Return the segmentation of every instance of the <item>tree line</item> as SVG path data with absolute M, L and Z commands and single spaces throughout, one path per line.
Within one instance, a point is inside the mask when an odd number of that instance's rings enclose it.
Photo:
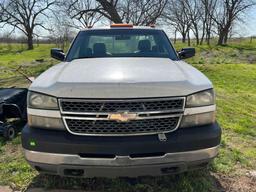
M 228 39 L 231 34 L 234 27 L 238 22 L 241 22 L 249 9 L 256 5 L 256 0 L 68 0 L 0 0 L 0 30 L 8 26 L 9 32 L 18 31 L 22 32 L 26 39 L 28 49 L 33 49 L 33 40 L 38 36 L 38 32 L 42 29 L 49 31 L 51 38 L 60 37 L 63 41 L 68 38 L 73 29 L 80 29 L 93 26 L 98 23 L 102 24 L 117 23 L 131 23 L 135 25 L 143 25 L 145 26 L 155 24 L 172 28 L 176 37 L 178 35 L 182 37 L 182 42 L 187 42 L 189 46 L 192 35 L 195 39 L 197 44 L 201 44 L 205 43 L 210 44 L 210 40 L 213 36 L 218 38 L 218 45 L 223 45 L 227 44 Z

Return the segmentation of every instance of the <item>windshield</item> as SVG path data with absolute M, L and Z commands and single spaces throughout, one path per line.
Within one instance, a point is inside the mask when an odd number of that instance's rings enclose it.
M 107 57 L 156 57 L 169 58 L 173 60 L 177 60 L 177 56 L 176 53 L 165 34 L 162 30 L 138 29 L 108 29 L 106 30 L 95 30 L 81 31 L 76 38 L 67 56 L 67 61 L 82 58 Z

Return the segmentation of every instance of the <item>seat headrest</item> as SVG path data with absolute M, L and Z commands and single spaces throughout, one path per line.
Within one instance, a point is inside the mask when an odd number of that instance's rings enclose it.
M 94 55 L 105 55 L 106 53 L 106 45 L 103 43 L 95 43 L 93 46 L 93 51 Z
M 140 40 L 138 44 L 138 50 L 143 52 L 147 52 L 151 51 L 151 44 L 149 40 Z

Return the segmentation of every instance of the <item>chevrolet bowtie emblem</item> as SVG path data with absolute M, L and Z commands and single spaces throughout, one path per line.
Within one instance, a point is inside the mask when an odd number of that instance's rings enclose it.
M 137 118 L 137 114 L 136 113 L 122 112 L 120 113 L 110 114 L 109 116 L 109 120 L 113 120 L 123 122 L 125 122 L 136 119 Z

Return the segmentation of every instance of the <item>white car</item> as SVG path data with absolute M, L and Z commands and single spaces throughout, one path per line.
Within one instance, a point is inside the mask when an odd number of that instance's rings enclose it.
M 148 175 L 161 175 L 177 173 L 197 168 L 205 167 L 217 154 L 221 136 L 221 130 L 215 119 L 215 98 L 212 84 L 206 76 L 196 69 L 182 60 L 195 55 L 195 48 L 185 48 L 177 53 L 163 30 L 150 27 L 136 27 L 126 24 L 114 24 L 107 28 L 91 28 L 79 32 L 66 55 L 60 49 L 51 49 L 51 56 L 63 62 L 52 67 L 39 76 L 30 86 L 28 96 L 28 125 L 22 130 L 22 143 L 27 161 L 39 172 L 64 176 L 87 177 L 134 177 Z

